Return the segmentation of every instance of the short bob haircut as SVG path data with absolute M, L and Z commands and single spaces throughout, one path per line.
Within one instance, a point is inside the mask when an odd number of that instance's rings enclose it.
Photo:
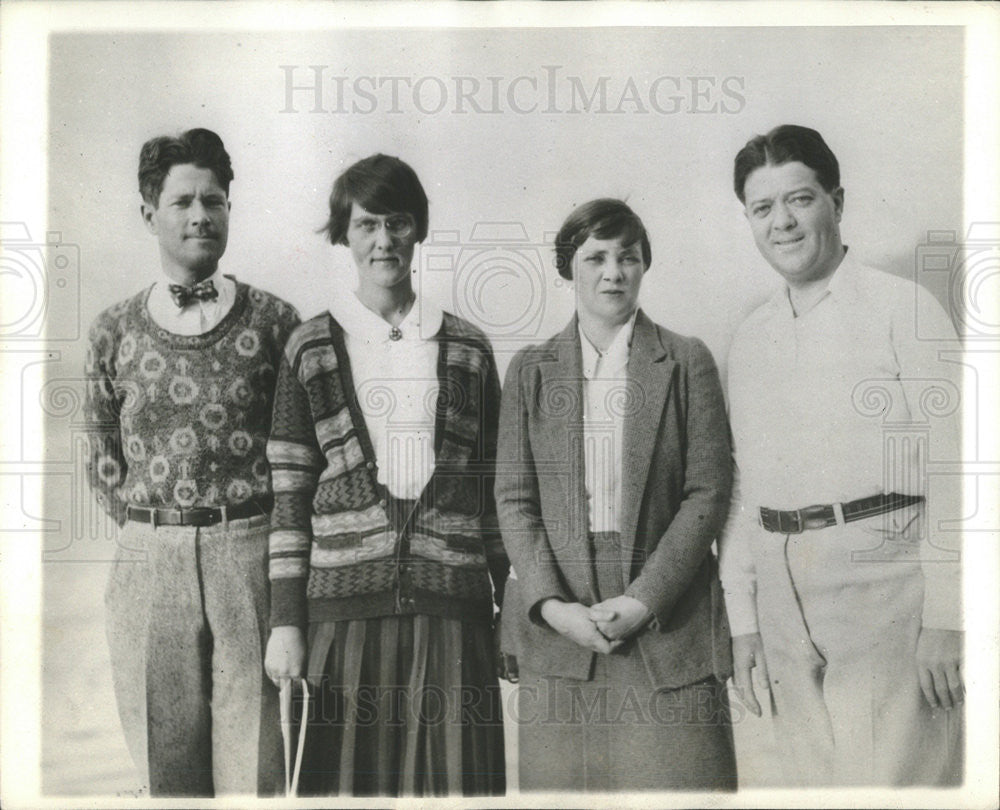
M 414 218 L 416 225 L 416 241 L 421 242 L 426 238 L 428 227 L 428 202 L 426 194 L 414 170 L 399 158 L 378 153 L 354 163 L 336 179 L 329 200 L 329 219 L 320 231 L 327 233 L 330 243 L 346 245 L 348 228 L 352 206 L 355 202 L 369 212 L 380 215 L 408 212 Z
M 751 139 L 736 155 L 734 167 L 734 190 L 741 203 L 745 203 L 744 189 L 747 179 L 752 172 L 764 165 L 780 165 L 791 162 L 800 162 L 814 171 L 818 181 L 824 190 L 830 193 L 840 187 L 840 171 L 837 159 L 818 132 L 806 127 L 795 125 L 780 125 L 764 135 L 759 135 Z
M 140 153 L 138 174 L 139 188 L 143 201 L 157 207 L 166 177 L 174 165 L 189 164 L 212 171 L 217 181 L 228 196 L 230 184 L 234 177 L 230 158 L 221 139 L 215 132 L 202 128 L 193 128 L 177 136 L 161 136 L 150 139 L 143 146 Z
M 555 266 L 560 275 L 569 281 L 573 278 L 572 263 L 577 249 L 592 236 L 599 239 L 619 238 L 623 246 L 630 246 L 640 242 L 644 270 L 648 270 L 651 263 L 651 248 L 647 232 L 641 220 L 624 201 L 610 198 L 599 198 L 580 205 L 566 218 L 555 239 Z

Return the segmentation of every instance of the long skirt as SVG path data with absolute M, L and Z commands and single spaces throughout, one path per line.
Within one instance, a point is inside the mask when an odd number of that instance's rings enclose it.
M 530 662 L 520 662 L 518 705 L 519 774 L 521 790 L 623 791 L 658 790 L 736 790 L 736 764 L 729 706 L 725 685 L 713 677 L 678 689 L 654 689 L 634 637 L 611 654 L 597 654 L 588 681 L 531 672 Z M 591 565 L 600 598 L 622 594 L 620 536 L 616 531 L 591 534 Z
M 300 795 L 404 796 L 409 795 L 502 795 L 505 791 L 504 742 L 499 684 L 494 671 L 491 628 L 485 624 L 425 615 L 407 615 L 311 624 L 309 630 L 309 681 L 315 685 L 300 778 Z
M 736 764 L 725 685 L 712 678 L 680 689 L 651 689 L 637 649 L 630 654 L 597 657 L 593 679 L 586 681 L 533 673 L 522 668 L 518 688 L 519 789 L 626 792 L 647 790 L 734 791 L 736 787 Z M 638 677 L 620 677 L 633 671 Z

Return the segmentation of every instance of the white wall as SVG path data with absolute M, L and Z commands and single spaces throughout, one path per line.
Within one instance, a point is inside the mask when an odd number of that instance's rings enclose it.
M 731 185 L 732 158 L 749 137 L 784 122 L 806 124 L 821 131 L 841 161 L 846 198 L 843 238 L 859 256 L 896 273 L 914 276 L 915 250 L 930 229 L 962 229 L 962 34 L 959 28 L 619 28 L 564 29 L 351 30 L 262 33 L 55 33 L 50 40 L 49 228 L 80 247 L 83 328 L 102 307 L 151 283 L 159 271 L 156 243 L 140 224 L 135 176 L 139 146 L 150 136 L 197 126 L 211 127 L 223 137 L 234 163 L 230 243 L 222 268 L 291 300 L 308 317 L 354 283 L 347 250 L 329 246 L 313 231 L 323 223 L 331 180 L 348 164 L 377 150 L 397 155 L 414 165 L 431 199 L 431 231 L 456 231 L 461 247 L 418 251 L 424 291 L 442 305 L 477 320 L 494 339 L 502 372 L 512 347 L 556 331 L 572 312 L 572 295 L 551 267 L 551 236 L 574 205 L 597 196 L 624 196 L 643 218 L 651 234 L 654 260 L 641 297 L 652 318 L 683 333 L 700 335 L 723 365 L 732 330 L 777 279 L 756 252 Z M 520 223 L 528 238 L 491 252 L 475 253 L 473 235 L 477 223 Z M 286 82 L 308 87 L 316 76 L 310 65 L 324 65 L 319 113 L 311 89 L 293 91 L 289 110 Z M 594 100 L 590 110 L 573 91 L 574 80 L 589 95 L 606 76 L 607 101 Z M 456 77 L 462 77 L 482 110 L 456 96 Z M 451 261 L 459 276 L 426 269 Z M 640 100 L 617 106 L 633 84 Z M 64 354 L 69 366 L 82 354 L 78 345 Z M 398 101 L 393 105 L 391 77 L 398 77 Z M 555 113 L 547 94 L 555 87 Z

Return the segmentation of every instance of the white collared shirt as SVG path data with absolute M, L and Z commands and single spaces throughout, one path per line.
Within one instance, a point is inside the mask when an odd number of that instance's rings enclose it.
M 443 310 L 419 297 L 397 329 L 402 337 L 391 340 L 393 326 L 365 307 L 353 294 L 339 297 L 329 311 L 343 328 L 354 386 L 376 456 L 379 480 L 395 497 L 411 499 L 419 497 L 433 473 L 435 464 L 434 441 L 435 414 L 439 385 L 437 373 L 438 343 L 435 338 L 442 326 Z
M 928 471 L 938 461 L 959 461 L 961 366 L 939 351 L 961 349 L 948 316 L 929 292 L 911 282 L 861 265 L 848 253 L 834 273 L 825 292 L 808 309 L 795 316 L 786 285 L 747 318 L 738 330 L 729 354 L 730 415 L 738 474 L 738 494 L 720 546 L 720 564 L 730 622 L 735 635 L 756 631 L 755 578 L 749 540 L 762 530 L 757 524 L 759 506 L 788 511 L 815 504 L 838 504 L 882 493 L 927 495 Z M 960 567 L 934 561 L 929 548 L 925 570 L 924 625 L 951 630 L 961 625 L 956 583 Z M 935 475 L 928 501 L 931 534 L 940 521 L 959 521 L 961 501 L 958 476 Z M 953 532 L 930 539 L 946 549 L 956 545 Z
M 168 331 L 177 335 L 190 336 L 203 334 L 214 328 L 228 314 L 235 302 L 236 294 L 236 283 L 232 277 L 224 275 L 217 269 L 207 280 L 212 280 L 219 295 L 214 301 L 193 300 L 182 308 L 177 306 L 170 293 L 169 286 L 178 283 L 168 278 L 162 278 L 154 284 L 147 301 L 147 309 L 154 322 Z
M 601 353 L 591 344 L 582 329 L 578 327 L 582 350 L 585 488 L 588 498 L 589 525 L 592 532 L 619 531 L 621 520 L 624 411 L 629 353 L 637 309 L 618 332 L 605 352 Z

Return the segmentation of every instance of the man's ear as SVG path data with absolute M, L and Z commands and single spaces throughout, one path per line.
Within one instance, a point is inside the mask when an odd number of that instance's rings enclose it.
M 845 193 L 843 187 L 839 187 L 832 192 L 832 196 L 835 204 L 835 214 L 836 222 L 840 223 L 844 207 Z
M 143 221 L 149 232 L 155 235 L 158 233 L 154 216 L 157 207 L 145 201 L 143 201 L 140 206 L 140 213 Z

